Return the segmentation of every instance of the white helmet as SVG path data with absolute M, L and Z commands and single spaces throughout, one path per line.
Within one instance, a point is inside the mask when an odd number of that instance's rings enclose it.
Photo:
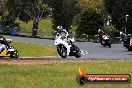
M 100 30 L 99 28 L 98 33 L 101 32 L 101 28 Z
M 57 29 L 61 30 L 62 28 L 63 30 L 62 26 L 57 26 Z
M 120 31 L 120 35 L 124 34 L 122 33 L 124 32 Z

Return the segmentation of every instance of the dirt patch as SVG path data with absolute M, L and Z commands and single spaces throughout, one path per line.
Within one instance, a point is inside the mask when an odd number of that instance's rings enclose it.
M 0 64 L 16 64 L 20 65 L 21 64 L 26 64 L 24 65 L 29 64 L 53 64 L 62 63 L 66 63 L 64 61 L 50 60 L 0 60 Z
M 30 60 L 22 59 L 22 60 L 20 59 L 20 60 L 13 60 L 13 59 L 2 59 L 0 60 L 0 64 L 17 64 L 17 65 L 25 64 L 26 65 L 26 64 L 61 64 L 61 63 L 67 63 L 67 62 L 76 62 L 76 63 L 82 63 L 82 62 L 104 62 L 109 60 L 92 60 L 92 59 L 87 59 L 87 60 L 86 59 L 85 60 L 83 59 L 82 60 L 56 59 L 55 60 L 52 60 L 52 59 L 46 59 L 46 60 L 37 60 L 37 59 L 33 59 L 33 60 L 30 59 Z M 124 61 L 124 60 L 120 60 L 120 61 Z M 116 60 L 115 60 L 116 61 Z M 119 60 L 118 60 L 119 61 Z
M 1 60 L 0 59 L 0 64 L 19 64 L 17 65 L 26 64 L 24 65 L 29 64 L 57 64 L 69 62 L 78 62 L 79 63 L 89 61 L 94 61 L 92 60 L 59 60 L 61 59 L 55 60 L 6 60 L 8 59 L 4 60 L 5 59 Z

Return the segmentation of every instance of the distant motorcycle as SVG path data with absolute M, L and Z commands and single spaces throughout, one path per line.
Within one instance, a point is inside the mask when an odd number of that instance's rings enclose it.
M 123 45 L 128 51 L 132 51 L 132 39 L 131 34 L 128 34 L 126 37 L 125 41 L 124 41 Z
M 102 35 L 102 37 L 101 44 L 105 47 L 107 46 L 111 47 L 111 44 L 110 39 L 108 35 Z
M 132 51 L 132 37 L 130 40 L 130 44 L 127 44 L 127 47 L 128 51 Z
M 122 32 L 120 32 L 120 41 L 123 46 L 126 47 L 126 44 L 127 38 L 126 34 L 125 34 Z
M 75 45 L 74 44 L 74 40 L 75 42 L 74 38 L 71 38 L 69 34 L 65 29 L 61 29 L 61 30 L 58 31 L 60 32 L 56 32 L 55 40 L 55 44 L 53 44 L 57 47 L 57 51 L 59 55 L 63 58 L 66 58 L 68 56 L 75 56 L 77 58 L 81 57 L 81 52 L 79 48 Z

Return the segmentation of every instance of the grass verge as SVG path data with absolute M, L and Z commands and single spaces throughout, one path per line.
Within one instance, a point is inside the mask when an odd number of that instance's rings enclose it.
M 80 87 L 85 88 L 132 88 L 132 83 L 128 84 L 87 84 L 83 86 L 78 85 L 75 79 L 76 79 L 77 71 L 80 66 L 84 67 L 88 74 L 128 74 L 132 75 L 132 61 L 122 60 L 106 60 L 104 61 L 90 61 L 76 62 L 70 61 L 65 63 L 49 64 L 33 64 L 27 65 L 29 64 L 23 65 L 22 64 L 18 65 L 0 64 L 0 88 L 82 88 Z
M 37 44 L 27 43 L 13 42 L 12 44 L 18 51 L 20 55 L 20 57 L 33 57 L 40 56 L 38 57 L 43 56 L 56 56 L 57 55 L 56 48 L 50 45 L 41 45 Z
M 52 31 L 53 31 L 52 27 L 53 23 L 52 25 L 52 19 L 51 18 L 47 18 L 45 19 L 44 19 L 39 22 L 38 29 L 38 35 L 52 36 Z M 17 20 L 15 21 L 19 23 L 21 28 L 21 33 L 23 31 L 31 33 L 32 31 L 33 22 L 31 21 L 30 21 L 27 23 L 21 21 L 17 19 Z

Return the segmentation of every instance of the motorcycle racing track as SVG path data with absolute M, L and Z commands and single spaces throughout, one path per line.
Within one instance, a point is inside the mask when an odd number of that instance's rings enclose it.
M 72 60 L 70 59 L 75 60 L 81 60 L 79 59 L 83 60 L 81 59 L 85 60 L 83 59 L 87 60 L 90 59 L 88 60 L 92 59 L 99 60 L 105 59 L 103 60 L 116 59 L 130 59 L 131 61 L 132 57 L 132 52 L 126 50 L 125 47 L 124 47 L 120 44 L 112 44 L 112 47 L 111 48 L 107 47 L 103 47 L 100 43 L 84 42 L 75 42 L 75 43 L 83 52 L 82 51 L 82 56 L 81 58 L 69 57 L 68 57 L 65 59 Z M 54 46 L 54 40 L 42 39 L 30 38 L 20 37 L 4 36 L 6 38 L 10 38 L 14 40 L 12 41 L 21 42 L 27 42 L 39 44 L 46 44 Z M 53 57 L 49 56 L 44 57 L 46 56 L 42 57 L 31 57 L 28 59 L 39 59 L 37 60 L 41 59 L 39 60 L 46 59 L 57 59 L 61 60 L 63 59 L 59 56 L 57 56 Z M 19 59 L 23 59 L 24 57 L 23 58 L 19 58 Z

